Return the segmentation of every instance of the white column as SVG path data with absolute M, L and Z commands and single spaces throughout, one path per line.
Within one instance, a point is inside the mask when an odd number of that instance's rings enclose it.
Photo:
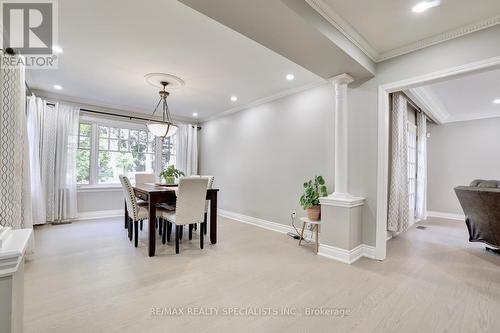
M 334 182 L 335 189 L 334 193 L 339 194 L 348 194 L 348 113 L 347 94 L 348 84 L 354 81 L 352 77 L 346 74 L 342 74 L 333 78 L 332 82 L 334 86 L 335 94 L 335 168 L 334 173 L 335 177 Z
M 363 256 L 369 256 L 365 249 L 370 249 L 363 244 L 362 233 L 362 218 L 364 198 L 350 194 L 348 185 L 349 175 L 348 160 L 349 156 L 348 137 L 348 97 L 347 93 L 348 85 L 354 79 L 345 73 L 330 79 L 334 86 L 335 98 L 335 128 L 334 143 L 335 149 L 334 192 L 328 196 L 320 199 L 321 207 L 321 236 L 319 254 L 345 263 L 351 263 Z

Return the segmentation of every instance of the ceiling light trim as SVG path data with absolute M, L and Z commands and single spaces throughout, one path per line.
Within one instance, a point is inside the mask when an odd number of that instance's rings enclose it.
M 322 16 L 335 28 L 343 34 L 348 39 L 353 43 L 366 55 L 372 60 L 377 63 L 406 54 L 441 43 L 492 27 L 496 25 L 500 24 L 500 15 L 495 16 L 470 24 L 454 29 L 426 38 L 417 41 L 385 52 L 379 52 L 345 20 L 329 5 L 323 0 L 305 0 L 308 4 Z

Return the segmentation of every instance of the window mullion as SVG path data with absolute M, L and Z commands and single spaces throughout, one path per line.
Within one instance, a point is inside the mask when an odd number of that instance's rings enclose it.
M 90 184 L 95 185 L 99 182 L 97 180 L 98 178 L 98 164 L 99 164 L 98 160 L 99 134 L 98 127 L 97 123 L 93 122 L 92 123 L 91 143 L 90 158 L 91 169 L 90 176 Z

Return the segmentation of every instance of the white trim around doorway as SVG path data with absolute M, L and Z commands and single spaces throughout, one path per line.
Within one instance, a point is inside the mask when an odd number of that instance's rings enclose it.
M 394 92 L 429 84 L 446 79 L 500 67 L 500 56 L 487 59 L 459 66 L 415 77 L 378 86 L 378 147 L 377 180 L 377 211 L 376 234 L 375 259 L 382 260 L 386 259 L 387 225 L 388 182 L 389 172 L 389 94 Z

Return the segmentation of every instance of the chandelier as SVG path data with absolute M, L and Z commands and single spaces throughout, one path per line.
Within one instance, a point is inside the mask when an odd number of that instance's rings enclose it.
M 166 81 L 162 81 L 160 82 L 163 88 L 160 92 L 159 90 L 160 99 L 157 104 L 153 112 L 147 125 L 148 130 L 155 136 L 163 138 L 169 137 L 173 135 L 177 132 L 178 128 L 173 122 L 170 113 L 167 102 L 167 97 L 169 96 L 169 92 L 166 91 L 166 87 L 169 83 Z M 162 111 L 162 121 L 158 121 L 153 119 L 154 116 L 161 104 Z

